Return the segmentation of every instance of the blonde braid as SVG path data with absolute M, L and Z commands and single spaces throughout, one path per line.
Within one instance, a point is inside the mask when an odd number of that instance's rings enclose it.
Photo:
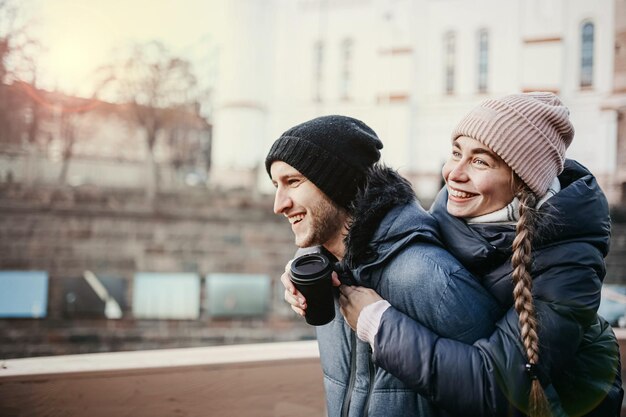
M 551 415 L 549 404 L 544 391 L 536 374 L 535 369 L 539 361 L 539 342 L 537 330 L 538 325 L 532 295 L 532 277 L 530 273 L 532 262 L 532 243 L 536 229 L 536 212 L 535 207 L 537 199 L 534 193 L 524 185 L 518 195 L 520 202 L 519 212 L 520 216 L 516 226 L 516 235 L 512 245 L 513 253 L 511 262 L 513 267 L 512 278 L 514 286 L 513 292 L 514 300 L 514 307 L 519 317 L 519 321 L 521 337 L 526 353 L 528 361 L 527 368 L 531 378 L 531 389 L 529 399 L 528 416 L 533 417 L 543 417 Z

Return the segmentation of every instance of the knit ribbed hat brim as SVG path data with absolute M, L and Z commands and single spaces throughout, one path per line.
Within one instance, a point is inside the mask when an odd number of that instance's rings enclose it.
M 510 95 L 502 98 L 486 100 L 464 117 L 453 131 L 452 141 L 461 136 L 465 136 L 478 140 L 498 155 L 520 178 L 537 196 L 543 196 L 554 178 L 562 172 L 566 149 L 573 139 L 574 129 L 569 119 L 569 111 L 553 93 L 526 93 Z

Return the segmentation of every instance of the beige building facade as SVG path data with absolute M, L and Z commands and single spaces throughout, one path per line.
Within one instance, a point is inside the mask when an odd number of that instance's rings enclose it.
M 231 184 L 255 182 L 261 192 L 272 191 L 261 162 L 272 142 L 290 126 L 316 116 L 337 113 L 360 118 L 373 127 L 384 142 L 383 159 L 412 180 L 420 198 L 430 201 L 440 187 L 440 168 L 449 153 L 449 134 L 462 115 L 485 98 L 519 92 L 540 90 L 557 92 L 570 109 L 577 134 L 567 156 L 579 160 L 596 174 L 612 203 L 621 199 L 619 110 L 615 106 L 615 95 L 620 92 L 620 71 L 624 72 L 624 54 L 618 48 L 624 0 L 331 0 L 234 0 L 230 2 L 230 35 L 223 38 L 214 117 L 213 179 L 227 178 Z

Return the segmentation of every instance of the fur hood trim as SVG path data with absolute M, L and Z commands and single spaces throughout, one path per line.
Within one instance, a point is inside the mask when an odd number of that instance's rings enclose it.
M 344 240 L 346 251 L 344 258 L 347 265 L 356 265 L 369 258 L 373 250 L 370 245 L 372 239 L 381 222 L 385 216 L 392 208 L 418 200 L 410 183 L 396 171 L 381 164 L 377 164 L 368 171 L 364 187 L 359 190 L 349 209 L 352 217 L 348 233 Z

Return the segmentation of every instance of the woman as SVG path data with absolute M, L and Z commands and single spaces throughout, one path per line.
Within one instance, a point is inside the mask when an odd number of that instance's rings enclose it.
M 596 313 L 600 300 L 600 288 L 605 272 L 603 259 L 608 250 L 610 223 L 607 202 L 592 175 L 582 166 L 572 161 L 564 161 L 564 154 L 574 135 L 567 108 L 552 93 L 532 93 L 487 100 L 468 114 L 454 130 L 451 156 L 442 171 L 446 184 L 433 206 L 432 213 L 439 223 L 445 245 L 482 283 L 502 305 L 511 308 L 497 324 L 494 334 L 471 345 L 440 337 L 419 323 L 392 307 L 370 288 L 341 286 L 340 302 L 346 322 L 372 347 L 375 364 L 388 371 L 442 408 L 459 415 L 579 415 L 618 416 L 622 396 L 618 348 L 612 330 Z

